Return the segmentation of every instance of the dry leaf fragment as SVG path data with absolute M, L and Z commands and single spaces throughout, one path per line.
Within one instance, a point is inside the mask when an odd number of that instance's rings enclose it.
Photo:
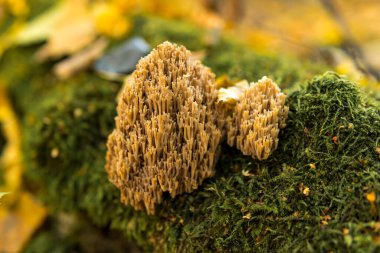
M 220 88 L 218 92 L 218 102 L 228 107 L 234 107 L 238 101 L 239 101 L 245 90 L 249 88 L 249 84 L 247 80 L 243 80 L 238 82 L 232 86 L 225 88 Z M 223 86 L 231 84 L 230 83 L 230 82 L 226 80 L 220 80 L 220 84 L 218 85 L 223 85 Z
M 248 220 L 251 219 L 252 215 L 251 217 L 251 213 L 247 213 L 247 214 L 243 216 L 243 220 L 244 219 Z
M 375 214 L 376 212 L 376 203 L 375 205 L 376 199 L 376 193 L 374 192 L 370 192 L 365 194 L 366 198 L 370 203 L 371 209 L 370 209 L 372 214 Z
M 25 244 L 26 244 L 31 237 L 35 231 L 43 222 L 47 214 L 47 210 L 34 200 L 32 196 L 28 193 L 24 192 L 18 198 L 18 200 L 15 205 L 12 209 L 5 209 L 5 207 L 1 206 L 0 211 L 0 252 L 20 252 Z
M 255 175 L 251 173 L 247 170 L 243 170 L 242 173 L 243 176 L 250 177 L 254 176 Z
M 374 203 L 376 200 L 376 196 L 375 192 L 368 192 L 370 193 L 366 193 L 366 198 L 370 203 Z
M 310 188 L 306 186 L 302 183 L 299 185 L 299 188 L 300 192 L 306 196 L 309 196 L 310 194 Z
M 4 177 L 6 185 L 4 186 L 0 186 L 0 190 L 4 192 L 5 191 L 17 192 L 21 185 L 22 166 L 21 155 L 21 132 L 17 118 L 13 111 L 7 96 L 6 97 L 5 91 L 0 84 L 0 122 L 2 122 L 2 130 L 7 140 L 7 145 L 3 151 L 2 155 L 0 159 L 4 169 Z
M 28 45 L 46 40 L 50 34 L 54 27 L 57 21 L 65 17 L 65 6 L 64 2 L 60 1 L 55 5 L 51 8 L 42 14 L 38 16 L 32 20 L 26 25 L 22 27 L 15 37 L 14 43 L 17 45 Z
M 15 114 L 12 109 L 4 90 L 0 84 L 0 122 L 4 122 L 2 131 L 7 138 L 7 146 L 0 158 L 4 168 L 4 173 L 5 185 L 0 187 L 1 192 L 4 188 L 12 193 L 9 197 L 9 205 L 8 202 L 0 206 L 0 252 L 20 252 L 22 248 L 32 235 L 37 228 L 41 225 L 46 216 L 46 209 L 35 202 L 30 194 L 22 191 L 21 186 L 21 177 L 23 169 L 21 155 L 21 137 L 19 124 Z M 0 198 L 4 196 L 4 192 L 2 192 Z M 10 204 L 12 208 L 9 208 Z
M 10 193 L 8 192 L 0 192 L 0 198 L 1 198 L 6 195 Z
M 321 221 L 322 225 L 328 225 L 328 221 L 332 219 L 330 215 L 326 215 L 322 217 L 321 216 L 322 220 Z
M 100 38 L 92 44 L 83 50 L 62 61 L 55 65 L 53 70 L 57 77 L 61 79 L 66 79 L 70 77 L 74 74 L 79 72 L 89 67 L 93 61 L 100 57 L 104 50 L 108 46 L 108 42 L 105 38 Z
M 67 0 L 64 5 L 60 19 L 55 22 L 53 29 L 49 32 L 47 45 L 45 45 L 38 51 L 36 56 L 38 60 L 43 61 L 50 58 L 57 58 L 68 54 L 72 54 L 82 49 L 95 40 L 97 32 L 87 1 L 83 0 Z
M 227 76 L 223 74 L 224 75 L 222 75 L 216 79 L 216 88 L 218 89 L 223 88 L 227 88 L 232 86 L 235 84 L 227 77 L 229 76 Z
M 1 205 L 1 201 L 2 197 L 3 197 L 8 194 L 10 193 L 8 192 L 0 192 L 0 203 Z
M 27 15 L 29 11 L 29 7 L 26 1 L 27 0 L 0 0 L 0 8 L 3 7 L 5 7 L 12 15 L 17 16 L 23 16 Z
M 97 29 L 100 34 L 114 38 L 119 38 L 123 36 L 131 29 L 131 25 L 129 21 L 125 18 L 121 10 L 117 6 L 110 3 L 100 2 L 95 4 L 93 11 L 93 15 L 95 20 L 95 24 Z

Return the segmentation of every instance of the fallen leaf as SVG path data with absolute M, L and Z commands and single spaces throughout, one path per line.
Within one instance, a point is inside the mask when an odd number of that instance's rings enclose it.
M 93 14 L 95 21 L 96 27 L 99 33 L 106 36 L 114 38 L 119 38 L 123 36 L 132 29 L 130 23 L 123 14 L 121 9 L 118 8 L 118 6 L 111 3 L 105 2 L 95 2 L 93 9 Z
M 222 75 L 216 79 L 216 88 L 220 89 L 221 88 L 226 88 L 230 87 L 234 85 L 233 81 L 232 81 L 227 77 L 229 76 L 222 74 L 224 75 Z
M 18 197 L 18 201 L 13 205 L 12 209 L 8 209 L 3 206 L 0 207 L 0 252 L 20 252 L 25 244 L 26 244 L 33 234 L 36 229 L 42 224 L 47 214 L 46 209 L 36 202 L 32 196 L 28 193 L 24 192 Z
M 301 193 L 302 192 L 305 196 L 309 196 L 310 192 L 310 188 L 306 186 L 302 183 L 299 185 L 299 189 Z
M 9 11 L 12 15 L 17 16 L 26 16 L 29 12 L 29 7 L 26 1 L 27 0 L 0 0 L 0 6 L 5 6 Z
M 100 57 L 107 46 L 108 42 L 105 38 L 100 38 L 89 46 L 83 50 L 77 53 L 62 61 L 55 65 L 53 70 L 57 77 L 61 79 L 66 79 L 70 77 L 74 74 L 79 72 L 89 67 L 91 63 Z
M 1 198 L 7 194 L 9 193 L 7 192 L 0 192 L 0 198 Z
M 370 193 L 366 193 L 366 199 L 371 203 L 375 202 L 376 200 L 376 196 L 375 192 L 368 192 Z
M 21 188 L 22 173 L 23 171 L 21 137 L 20 126 L 16 115 L 13 111 L 10 102 L 2 85 L 0 85 L 0 120 L 3 124 L 2 130 L 7 139 L 7 146 L 4 150 L 0 158 L 3 166 L 4 172 L 5 185 L 0 185 L 0 190 L 5 189 L 12 192 L 9 199 L 5 204 L 0 206 L 0 252 L 20 252 L 23 247 L 33 234 L 43 222 L 47 214 L 46 209 L 34 200 L 32 196 Z M 1 192 L 0 198 L 4 196 L 5 192 Z
M 32 20 L 26 25 L 23 26 L 15 37 L 14 43 L 17 45 L 27 45 L 41 42 L 47 39 L 53 29 L 55 25 L 60 19 L 64 18 L 66 11 L 65 5 L 63 1 L 59 1 L 58 3 L 43 13 Z
M 219 89 L 218 94 L 218 102 L 230 107 L 234 106 L 240 99 L 240 97 L 243 93 L 249 86 L 250 84 L 245 80 L 239 82 L 234 84 L 235 85 L 227 88 L 223 88 Z
M 36 56 L 38 60 L 43 61 L 50 58 L 56 58 L 77 52 L 85 47 L 95 40 L 97 36 L 97 32 L 90 10 L 89 6 L 85 0 L 66 0 L 64 3 L 61 17 L 57 20 L 49 34 L 47 43 L 37 52 Z
M 248 213 L 244 215 L 243 218 L 243 219 L 250 220 L 252 216 L 251 217 L 251 213 Z
M 18 120 L 15 113 L 13 111 L 7 96 L 4 89 L 0 84 L 0 122 L 2 122 L 2 129 L 3 133 L 7 140 L 7 145 L 3 151 L 2 156 L 0 157 L 4 170 L 5 186 L 1 187 L 0 185 L 0 190 L 8 192 L 10 191 L 14 192 L 18 191 L 21 185 L 22 166 L 21 153 L 21 132 Z
M 247 170 L 243 170 L 242 173 L 243 176 L 250 177 L 254 176 L 255 175 L 251 173 Z
M 0 203 L 1 205 L 1 201 L 2 197 L 3 197 L 8 194 L 10 193 L 8 192 L 0 192 Z

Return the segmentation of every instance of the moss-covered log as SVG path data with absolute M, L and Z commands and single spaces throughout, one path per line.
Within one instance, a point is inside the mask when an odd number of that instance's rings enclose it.
M 206 54 L 204 62 L 219 75 L 224 74 L 233 79 L 248 79 L 253 82 L 266 74 L 281 85 L 296 90 L 289 95 L 287 103 L 290 108 L 287 126 L 280 134 L 279 147 L 267 161 L 259 162 L 243 156 L 237 150 L 224 146 L 215 177 L 207 180 L 198 190 L 190 194 L 184 194 L 173 199 L 167 196 L 163 204 L 158 207 L 156 216 L 148 216 L 120 203 L 118 190 L 108 180 L 105 170 L 106 137 L 114 127 L 116 96 L 121 84 L 104 81 L 91 72 L 83 73 L 66 81 L 58 81 L 50 72 L 48 64 L 36 66 L 31 59 L 35 48 L 22 48 L 9 50 L 1 60 L 0 73 L 3 82 L 7 83 L 23 125 L 25 164 L 27 171 L 25 177 L 29 189 L 34 192 L 53 210 L 69 212 L 84 215 L 98 226 L 119 231 L 148 251 L 186 252 L 285 251 L 374 251 L 379 250 L 379 198 L 374 202 L 369 202 L 365 195 L 373 193 L 380 197 L 380 159 L 376 149 L 380 144 L 380 124 L 379 107 L 367 101 L 354 83 L 332 73 L 317 76 L 309 82 L 304 81 L 322 68 L 297 62 L 291 59 L 259 54 L 243 46 L 224 39 L 217 45 L 207 48 L 202 41 L 203 30 L 180 23 L 187 29 L 178 29 L 178 21 L 171 22 L 155 18 L 136 17 L 134 33 L 146 37 L 153 46 L 167 39 L 186 46 L 193 50 L 204 49 Z M 300 88 L 295 88 L 298 82 L 306 83 Z

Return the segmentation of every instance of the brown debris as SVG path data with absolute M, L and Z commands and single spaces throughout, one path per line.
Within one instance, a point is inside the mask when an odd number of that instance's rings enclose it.
M 108 42 L 105 38 L 100 38 L 94 42 L 89 46 L 83 50 L 56 64 L 53 69 L 55 75 L 60 79 L 67 79 L 74 75 L 74 74 L 79 72 L 87 68 L 97 59 L 101 56 L 104 50 L 108 46 Z
M 127 205 L 131 205 L 138 210 L 146 210 L 148 214 L 154 214 L 157 204 L 162 203 L 164 192 L 168 192 L 172 197 L 185 192 L 191 192 L 199 186 L 205 178 L 212 177 L 220 149 L 219 145 L 222 137 L 223 119 L 216 109 L 216 105 L 218 93 L 215 87 L 215 75 L 198 61 L 191 59 L 191 53 L 182 46 L 164 42 L 138 63 L 137 67 L 122 92 L 117 109 L 118 115 L 115 120 L 117 128 L 109 135 L 106 170 L 110 179 L 121 191 L 121 201 Z
M 271 152 L 277 149 L 279 129 L 286 127 L 285 121 L 287 117 L 289 108 L 283 104 L 285 104 L 286 95 L 282 93 L 278 87 L 271 79 L 264 77 L 256 83 L 251 83 L 250 87 L 245 90 L 234 110 L 231 116 L 227 118 L 227 141 L 230 146 L 236 146 L 245 155 L 249 155 L 255 159 L 262 160 L 267 159 Z

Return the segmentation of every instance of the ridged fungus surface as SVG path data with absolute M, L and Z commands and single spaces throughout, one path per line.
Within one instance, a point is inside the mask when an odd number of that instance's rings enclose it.
M 160 45 L 147 56 L 140 60 L 135 71 L 125 85 L 118 103 L 117 111 L 118 115 L 115 119 L 116 127 L 109 137 L 106 168 L 110 181 L 120 189 L 122 202 L 133 207 L 138 210 L 146 210 L 148 214 L 155 214 L 156 205 L 163 202 L 163 192 L 168 192 L 172 197 L 185 192 L 191 192 L 199 186 L 205 178 L 212 177 L 220 149 L 219 145 L 222 137 L 223 119 L 218 113 L 216 106 L 218 93 L 215 87 L 215 75 L 198 61 L 191 58 L 191 53 L 184 47 L 166 42 Z
M 286 126 L 285 121 L 287 117 L 289 108 L 285 104 L 286 95 L 282 93 L 276 84 L 270 78 L 264 77 L 256 83 L 251 83 L 247 89 L 245 89 L 234 109 L 232 115 L 227 118 L 227 141 L 230 146 L 234 146 L 241 151 L 245 155 L 249 155 L 254 159 L 262 160 L 267 159 L 272 152 L 277 148 L 279 130 Z

